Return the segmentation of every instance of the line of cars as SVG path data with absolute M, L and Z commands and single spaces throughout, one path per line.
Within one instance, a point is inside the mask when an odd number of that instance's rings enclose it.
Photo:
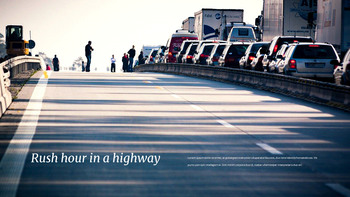
M 215 40 L 198 40 L 195 34 L 182 32 L 174 34 L 167 44 L 153 51 L 146 63 L 179 63 L 196 64 L 237 68 L 266 72 L 270 72 L 301 77 L 323 79 L 329 81 L 338 81 L 343 84 L 350 84 L 350 52 L 348 52 L 344 59 L 345 63 L 341 64 L 339 56 L 332 44 L 315 42 L 311 37 L 297 36 L 277 36 L 269 42 L 254 42 L 254 33 L 247 27 L 241 27 L 231 31 L 227 41 Z

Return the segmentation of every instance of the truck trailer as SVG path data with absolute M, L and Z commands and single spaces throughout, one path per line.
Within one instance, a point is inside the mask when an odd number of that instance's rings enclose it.
M 224 32 L 226 28 L 226 24 L 229 23 L 242 23 L 243 21 L 243 14 L 244 10 L 242 9 L 210 9 L 204 8 L 199 11 L 195 13 L 194 17 L 195 19 L 194 26 L 194 30 L 198 35 L 198 39 L 201 40 L 219 40 L 221 36 Z
M 182 29 L 187 30 L 191 33 L 195 32 L 194 31 L 194 17 L 189 17 L 183 21 L 182 25 Z
M 339 54 L 340 52 L 343 57 L 350 46 L 350 0 L 336 0 L 338 1 L 330 0 L 318 0 L 317 16 L 318 16 L 316 31 L 316 40 L 320 42 L 327 42 L 333 44 Z
M 264 0 L 263 9 L 263 21 L 262 25 L 263 33 L 263 40 L 268 41 L 272 40 L 276 36 L 309 36 L 315 39 L 315 25 L 317 13 L 317 0 Z

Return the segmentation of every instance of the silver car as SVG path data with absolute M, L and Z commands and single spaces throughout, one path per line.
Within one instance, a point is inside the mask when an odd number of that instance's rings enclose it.
M 337 84 L 350 85 L 350 50 L 349 48 L 347 52 L 345 55 L 341 66 L 338 66 L 334 73 L 335 80 Z
M 278 66 L 278 72 L 290 75 L 309 78 L 322 78 L 333 79 L 333 74 L 335 67 L 339 65 L 340 60 L 338 55 L 335 49 L 331 44 L 323 43 L 299 43 L 297 44 L 291 44 L 289 48 L 286 52 L 285 56 Z

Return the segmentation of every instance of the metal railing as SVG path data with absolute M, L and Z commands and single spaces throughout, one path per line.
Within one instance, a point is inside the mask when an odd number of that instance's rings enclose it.
M 17 56 L 19 57 L 12 58 L 1 63 L 0 66 L 0 118 L 2 115 L 10 105 L 12 101 L 12 97 L 10 92 L 9 89 L 11 83 L 10 80 L 18 74 L 24 71 L 31 70 L 33 69 L 36 70 L 45 68 L 45 64 L 42 58 L 41 57 L 23 56 Z
M 254 71 L 222 67 L 204 66 L 192 64 L 170 64 L 148 64 L 140 65 L 135 68 L 135 71 L 144 72 L 159 72 L 170 73 L 206 78 L 213 80 L 229 82 L 260 89 L 282 94 L 321 104 L 338 108 L 348 111 L 350 111 L 350 87 L 348 86 L 339 85 L 308 79 L 263 72 Z

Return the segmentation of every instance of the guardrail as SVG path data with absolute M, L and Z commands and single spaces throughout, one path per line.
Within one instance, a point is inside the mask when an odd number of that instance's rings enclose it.
M 338 108 L 348 111 L 350 111 L 350 87 L 308 79 L 269 73 L 231 68 L 207 66 L 188 64 L 144 64 L 136 67 L 134 71 L 141 72 L 161 72 L 205 78 L 221 81 L 234 83 L 260 89 L 295 97 L 305 100 Z
M 11 94 L 8 89 L 10 85 L 10 79 L 14 77 L 18 74 L 24 71 L 33 69 L 36 70 L 43 68 L 45 68 L 45 64 L 41 57 L 22 56 L 17 56 L 19 57 L 12 58 L 0 64 L 0 118 L 9 106 L 11 104 L 12 100 Z M 8 72 L 3 72 L 6 71 Z

